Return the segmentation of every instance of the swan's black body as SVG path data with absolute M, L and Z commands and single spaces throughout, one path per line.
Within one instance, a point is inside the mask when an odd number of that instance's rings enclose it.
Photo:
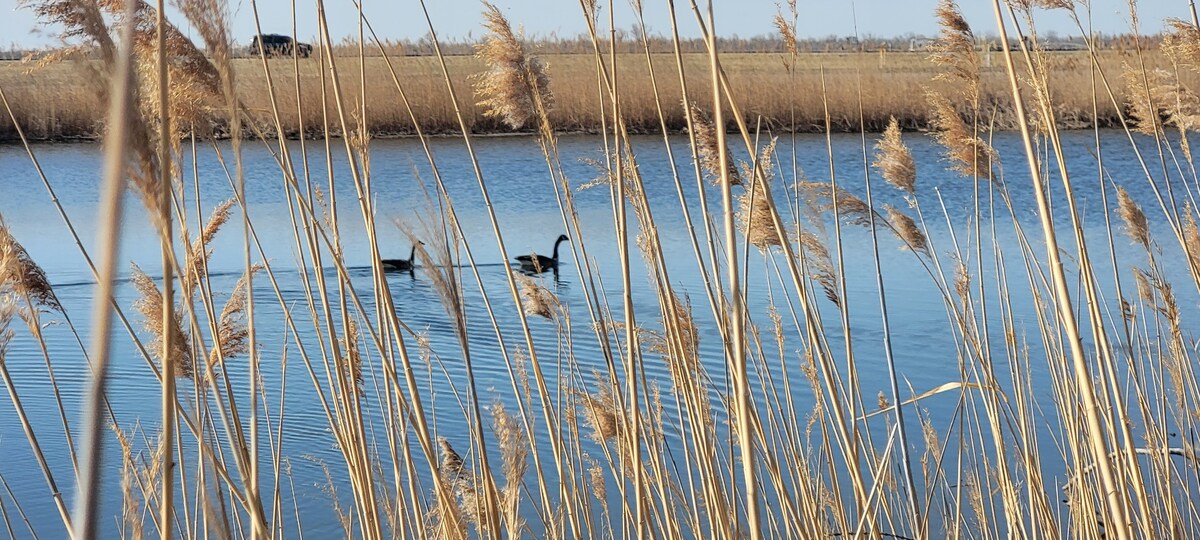
M 520 265 L 522 270 L 535 273 L 541 272 L 552 269 L 557 271 L 559 252 L 559 247 L 562 242 L 570 240 L 565 234 L 559 236 L 554 245 L 552 256 L 548 257 L 541 255 L 523 255 L 516 258 Z
M 408 259 L 380 259 L 380 263 L 384 271 L 411 271 L 413 268 L 414 257 L 415 257 L 416 244 L 414 244 L 411 251 Z

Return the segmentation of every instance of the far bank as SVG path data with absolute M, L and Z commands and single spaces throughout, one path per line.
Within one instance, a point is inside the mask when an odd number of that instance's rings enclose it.
M 924 93 L 937 71 L 923 52 L 870 52 L 866 53 L 802 53 L 794 58 L 782 53 L 727 53 L 720 57 L 739 105 L 749 118 L 775 133 L 824 131 L 827 117 L 832 131 L 881 131 L 893 115 L 906 130 L 927 129 L 929 115 Z M 334 57 L 343 95 L 352 108 L 344 111 L 352 128 L 363 120 L 374 136 L 406 136 L 416 132 L 394 80 L 400 81 L 421 127 L 428 134 L 456 133 L 459 128 L 437 58 L 428 56 L 392 57 L 395 80 L 384 59 L 347 57 Z M 86 62 L 65 62 L 39 68 L 17 61 L 0 62 L 0 82 L 17 121 L 32 141 L 97 139 L 102 130 L 103 104 Z M 253 57 L 234 61 L 239 96 L 251 117 L 268 133 L 275 132 L 272 110 L 278 110 L 281 127 L 288 137 L 323 135 L 327 120 L 331 134 L 341 134 L 328 62 L 315 56 L 307 59 L 273 58 L 266 62 L 274 92 L 273 104 L 263 61 Z M 686 83 L 689 96 L 704 109 L 712 109 L 707 55 L 691 53 L 682 56 L 682 78 L 675 55 L 618 54 L 616 70 L 625 118 L 633 132 L 681 131 L 686 127 L 681 88 Z M 602 97 L 594 56 L 585 54 L 553 54 L 540 57 L 547 64 L 555 105 L 551 115 L 557 129 L 567 132 L 599 132 L 610 104 Z M 1094 83 L 1088 52 L 1049 52 L 1056 117 L 1064 129 L 1119 126 L 1118 109 L 1098 82 Z M 462 109 L 473 134 L 512 133 L 500 122 L 483 116 L 472 89 L 472 76 L 484 70 L 483 62 L 471 56 L 452 56 L 445 59 Z M 1011 105 L 1000 53 L 984 54 L 983 83 L 985 102 L 998 129 L 1008 128 Z M 1127 91 L 1120 76 L 1126 65 L 1138 63 L 1129 51 L 1101 51 L 1100 64 L 1124 109 Z M 0 142 L 19 139 L 8 113 L 0 115 Z M 1170 65 L 1158 52 L 1149 52 L 1145 58 L 1148 70 Z M 225 132 L 222 121 L 205 128 Z

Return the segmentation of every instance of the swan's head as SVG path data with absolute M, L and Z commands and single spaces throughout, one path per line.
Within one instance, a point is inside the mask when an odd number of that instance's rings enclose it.
M 557 239 L 556 242 L 569 241 L 569 237 L 565 234 L 561 234 Z

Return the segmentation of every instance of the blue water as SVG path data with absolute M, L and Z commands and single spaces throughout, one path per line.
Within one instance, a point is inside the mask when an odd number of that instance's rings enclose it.
M 249 143 L 243 152 L 249 213 L 281 291 L 277 292 L 261 272 L 255 280 L 255 318 L 270 420 L 275 426 L 280 400 L 286 400 L 281 452 L 290 462 L 297 498 L 283 485 L 284 531 L 295 531 L 294 504 L 309 537 L 323 537 L 340 532 L 322 466 L 328 467 L 343 505 L 351 503 L 343 462 L 283 314 L 288 308 L 310 353 L 319 357 L 297 264 L 298 253 L 282 175 L 271 152 L 259 143 Z M 434 139 L 431 147 L 478 266 L 462 268 L 469 337 L 481 403 L 514 403 L 509 373 L 501 359 L 476 276 L 487 292 L 509 348 L 524 347 L 497 245 L 465 147 L 456 139 Z M 879 234 L 894 350 L 903 391 L 909 386 L 918 393 L 959 379 L 959 358 L 943 300 L 923 266 L 887 232 Z M 0 146 L 0 216 L 48 275 L 67 314 L 87 340 L 93 293 L 92 276 L 23 148 Z M 509 255 L 549 252 L 554 238 L 565 231 L 544 157 L 532 140 L 524 138 L 478 139 L 476 147 Z M 435 358 L 428 367 L 414 352 L 414 367 L 435 432 L 467 446 L 465 418 L 455 393 L 466 396 L 461 347 L 429 277 L 421 272 L 387 275 L 398 318 L 426 339 Z M 724 358 L 660 136 L 636 139 L 639 164 L 669 266 L 673 288 L 689 297 L 701 332 L 700 355 L 718 390 L 725 389 Z M 382 256 L 405 258 L 411 245 L 395 221 L 415 226 L 429 217 L 426 194 L 434 179 L 419 143 L 412 140 L 373 140 L 370 173 Z M 934 246 L 945 258 L 957 240 L 973 272 L 975 183 L 948 170 L 939 148 L 923 134 L 906 136 L 918 165 L 918 192 Z M 863 227 L 843 226 L 844 258 L 855 350 L 866 404 L 888 388 L 871 236 Z M 530 325 L 554 393 L 560 389 L 559 377 L 579 377 L 590 386 L 592 367 L 603 370 L 575 260 L 567 249 L 558 279 L 543 280 L 571 313 L 569 327 L 561 334 L 556 322 L 533 318 Z M 40 349 L 17 319 L 5 359 L 59 483 L 69 496 L 74 476 Z M 89 254 L 95 252 L 101 157 L 97 144 L 35 145 L 36 155 Z M 38 535 L 60 537 L 64 529 L 8 398 L 0 399 L 0 471 Z M 1107 253 L 1106 212 L 1119 234 L 1111 185 L 1107 208 L 1102 201 L 1092 132 L 1064 133 L 1065 152 L 1110 311 L 1116 305 Z M 139 425 L 152 434 L 160 422 L 158 385 L 123 329 L 115 328 L 109 400 L 122 429 Z M 595 188 L 574 193 L 588 253 L 602 278 L 603 294 L 620 318 L 621 280 L 609 190 Z M 345 264 L 369 314 L 374 312 L 369 248 L 343 149 L 336 142 L 331 155 Z M 1131 147 L 1123 133 L 1102 133 L 1106 171 L 1142 204 L 1165 248 L 1160 260 L 1174 278 L 1187 274 Z M 983 281 L 995 296 L 995 266 L 989 251 L 994 242 L 1004 248 L 1017 328 L 1040 340 L 1011 218 L 997 199 L 998 224 L 994 236 L 985 223 Z M 77 422 L 86 376 L 86 362 L 60 314 L 44 313 L 46 340 L 69 416 Z M 1016 215 L 1040 260 L 1045 258 L 1023 147 L 1015 133 L 995 137 Z M 152 275 L 160 274 L 159 243 L 138 197 L 126 196 L 119 271 L 127 277 L 134 262 Z M 233 217 L 213 242 L 211 286 L 222 303 L 243 269 L 244 250 L 240 209 L 235 206 Z M 757 250 L 751 250 L 745 272 L 751 321 L 761 329 L 769 363 L 777 357 L 766 312 L 767 299 L 783 290 Z M 570 135 L 559 143 L 564 170 L 573 187 L 591 180 L 600 173 L 585 161 L 604 158 L 600 138 Z M 834 167 L 838 184 L 865 199 L 862 147 L 857 134 L 833 137 Z M 205 213 L 234 193 L 212 149 L 198 152 L 200 205 Z M 643 261 L 634 252 L 631 281 L 637 323 L 656 329 L 660 314 Z M 808 179 L 827 183 L 831 174 L 823 135 L 795 137 L 797 162 Z M 107 448 L 103 525 L 114 534 L 120 521 L 119 450 L 110 436 Z M 695 219 L 699 209 L 685 136 L 670 139 Z M 1121 236 L 1115 241 L 1127 296 L 1135 289 L 1129 267 L 1144 263 L 1144 252 Z M 1037 397 L 1053 420 L 1047 367 L 1035 342 L 1031 360 Z M 937 426 L 950 418 L 958 393 L 950 392 L 920 402 Z M 323 146 L 308 142 L 312 179 L 330 199 Z M 378 418 L 378 354 L 370 356 L 364 382 L 373 418 Z M 876 204 L 908 209 L 902 195 L 875 176 L 872 180 Z M 838 352 L 843 333 L 833 304 L 820 300 L 828 338 Z M 561 335 L 570 335 L 581 374 L 560 373 Z M 228 371 L 243 404 L 246 400 L 247 371 L 244 356 L 230 361 Z M 779 161 L 785 164 L 787 179 L 776 179 L 776 198 L 791 180 L 790 137 L 779 141 Z M 117 298 L 140 333 L 141 320 L 130 310 L 137 292 L 122 280 Z M 796 363 L 802 343 L 784 313 L 787 361 Z M 662 361 L 647 360 L 646 375 L 665 390 L 672 384 Z M 801 412 L 812 407 L 808 385 L 798 378 L 794 387 Z M 1196 306 L 1195 288 L 1182 283 L 1175 288 L 1182 306 Z M 189 175 L 184 202 L 195 234 L 194 186 Z M 1050 183 L 1055 206 L 1065 209 L 1061 182 Z M 710 205 L 719 209 L 719 191 L 708 186 Z M 1042 439 L 1050 455 L 1053 432 L 1048 428 Z M 0 492 L 10 514 L 16 512 L 9 494 Z M 290 143 L 299 171 L 300 142 Z M 992 338 L 1002 344 L 997 323 Z M 229 143 L 218 145 L 228 157 Z

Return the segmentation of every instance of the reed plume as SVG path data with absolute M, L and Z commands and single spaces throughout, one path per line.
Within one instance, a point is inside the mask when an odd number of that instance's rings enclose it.
M 490 3 L 484 2 L 484 25 L 490 33 L 477 48 L 477 56 L 486 62 L 488 70 L 478 75 L 474 86 L 476 95 L 481 98 L 476 104 L 484 109 L 484 116 L 500 119 L 513 129 L 519 129 L 552 108 L 553 100 L 545 67 L 540 59 L 528 55 L 523 45 L 500 10 Z
M 6 223 L 0 220 L 0 292 L 10 291 L 21 297 L 28 298 L 33 307 L 40 306 L 52 311 L 62 311 L 62 307 L 53 290 L 43 269 L 33 261 L 25 249 L 12 234 Z
M 840 187 L 836 188 L 836 202 L 834 188 L 829 184 L 807 181 L 797 182 L 797 188 L 804 192 L 810 207 L 821 212 L 833 212 L 847 223 L 852 225 L 869 226 L 871 215 L 874 212 L 867 203 L 855 195 Z
M 693 319 L 690 299 L 686 296 L 681 299 L 676 291 L 668 290 L 669 304 L 666 308 L 666 317 L 662 320 L 664 338 L 657 344 L 651 344 L 650 350 L 662 354 L 672 368 L 672 377 L 687 377 L 694 376 L 700 368 L 698 361 L 700 334 Z
M 482 508 L 480 497 L 475 488 L 476 479 L 472 470 L 468 468 L 462 458 L 454 449 L 446 437 L 438 437 L 437 441 L 441 449 L 442 456 L 439 466 L 439 473 L 442 479 L 451 489 L 457 506 L 452 513 L 463 520 L 461 527 L 465 527 L 468 523 L 479 524 Z
M 502 457 L 505 485 L 501 492 L 504 525 L 509 538 L 519 538 L 526 525 L 520 514 L 520 494 L 523 480 L 528 468 L 529 444 L 517 419 L 508 413 L 502 404 L 498 403 L 492 406 L 493 429 L 497 437 Z
M 800 245 L 804 252 L 805 259 L 811 279 L 819 285 L 827 298 L 836 305 L 841 306 L 837 283 L 837 274 L 828 249 L 820 237 L 812 232 L 802 230 L 799 234 Z
M 910 150 L 902 139 L 898 120 L 893 115 L 890 119 L 881 139 L 875 144 L 876 152 L 875 160 L 872 165 L 879 170 L 885 180 L 890 184 L 911 196 L 915 196 L 916 165 Z
M 1200 227 L 1197 226 L 1197 222 L 1194 214 L 1194 210 L 1189 207 L 1185 213 L 1185 217 L 1183 221 L 1183 230 L 1186 249 L 1192 265 L 1196 268 L 1200 270 Z
M 976 38 L 957 5 L 953 0 L 941 0 L 935 11 L 940 27 L 939 38 L 932 44 L 930 59 L 935 65 L 942 67 L 945 71 L 936 76 L 935 80 L 946 82 L 955 88 L 970 102 L 977 103 L 980 95 L 980 74 L 981 62 L 976 45 Z
M 536 315 L 550 319 L 554 318 L 556 312 L 560 305 L 556 296 L 546 288 L 541 286 L 530 277 L 523 275 L 516 275 L 522 301 L 522 307 L 527 315 Z
M 1130 118 L 1135 121 L 1135 131 L 1152 136 L 1164 126 L 1173 125 L 1183 131 L 1192 131 L 1200 127 L 1200 97 L 1180 81 L 1176 74 L 1162 69 L 1156 69 L 1146 72 L 1144 76 L 1142 70 L 1128 66 L 1123 77 L 1129 92 L 1127 103 Z
M 1027 12 L 1036 7 L 1041 9 L 1050 10 L 1058 9 L 1073 10 L 1075 6 L 1073 0 L 1010 0 L 1010 3 L 1015 4 L 1015 7 Z
M 992 178 L 991 166 L 995 159 L 995 152 L 990 145 L 974 134 L 972 128 L 968 125 L 948 98 L 938 92 L 928 92 L 927 97 L 930 104 L 932 116 L 931 125 L 937 130 L 933 136 L 946 150 L 945 156 L 951 163 L 951 169 L 967 177 L 980 178 Z
M 141 296 L 135 302 L 133 307 L 144 319 L 143 327 L 152 337 L 150 349 L 160 364 L 168 361 L 174 364 L 177 377 L 191 379 L 195 377 L 195 368 L 188 336 L 183 330 L 182 319 L 182 310 L 177 307 L 175 311 L 175 318 L 169 328 L 163 328 L 163 305 L 164 299 L 158 285 L 145 273 L 136 264 L 132 264 L 132 272 L 131 281 Z M 162 358 L 163 342 L 170 332 L 172 348 L 169 358 Z
M 1162 35 L 1161 49 L 1173 63 L 1195 69 L 1200 68 L 1200 29 L 1189 22 L 1170 18 L 1165 21 L 1169 30 Z
M 168 73 L 168 104 L 170 132 L 156 134 L 167 138 L 175 147 L 189 133 L 207 134 L 211 131 L 212 111 L 219 103 L 221 85 L 219 73 L 205 54 L 173 24 L 166 22 L 163 27 Z M 159 108 L 158 92 L 150 90 L 159 87 L 157 59 L 157 11 L 145 3 L 139 3 L 134 20 L 134 47 L 141 98 L 138 102 L 144 118 L 157 120 Z M 111 0 L 119 11 L 123 11 L 124 0 Z M 161 131 L 161 126 L 152 121 L 148 125 Z
M 210 355 L 209 362 L 215 364 L 218 359 L 228 360 L 232 357 L 248 352 L 248 323 L 245 312 L 251 292 L 247 288 L 253 274 L 265 268 L 263 264 L 256 264 L 239 278 L 235 285 L 220 314 L 218 326 L 218 342 L 220 346 L 220 357 L 215 349 Z
M 773 22 L 780 35 L 780 37 L 790 55 L 798 55 L 795 31 L 791 24 L 778 12 L 774 17 Z
M 1156 136 L 1161 132 L 1162 122 L 1158 100 L 1161 95 L 1161 91 L 1156 89 L 1160 87 L 1162 83 L 1160 74 L 1155 71 L 1147 72 L 1143 80 L 1143 72 L 1139 69 L 1126 65 L 1123 78 L 1128 91 L 1126 104 L 1129 116 L 1133 123 L 1133 131 L 1147 135 Z
M 233 199 L 228 199 L 220 204 L 214 209 L 197 237 L 193 239 L 185 257 L 185 264 L 186 268 L 181 279 L 185 293 L 192 290 L 202 276 L 207 275 L 207 262 L 213 252 L 209 246 L 221 227 L 228 221 L 233 203 Z
M 905 242 L 903 248 L 909 249 L 919 253 L 929 254 L 928 249 L 927 238 L 912 218 L 890 205 L 886 205 L 886 209 L 888 216 L 888 220 L 898 237 Z
M 58 39 L 68 46 L 53 52 L 40 60 L 39 64 L 46 64 L 69 58 L 86 56 L 89 52 L 96 50 L 101 54 L 103 69 L 111 65 L 116 53 L 116 47 L 108 31 L 108 27 L 101 10 L 110 0 L 100 2 L 84 0 L 17 0 L 17 6 L 31 9 L 47 28 L 60 28 Z M 81 39 L 81 43 L 71 43 Z
M 722 170 L 726 171 L 731 185 L 739 185 L 743 182 L 737 169 L 729 158 L 726 151 L 727 160 L 725 164 L 721 164 L 719 143 L 714 124 L 709 114 L 698 107 L 695 103 L 690 103 L 690 107 L 692 111 L 697 153 L 696 160 L 707 174 L 712 184 L 717 186 L 721 181 Z
M 752 170 L 748 165 L 743 176 L 752 180 L 738 197 L 737 219 L 749 243 L 764 251 L 774 246 L 782 245 L 785 233 L 781 233 L 776 226 L 770 201 L 770 185 L 773 175 L 772 163 L 776 141 L 772 140 L 761 152 L 756 165 Z
M 233 56 L 232 45 L 226 10 L 226 3 L 219 0 L 179 0 L 175 3 L 190 24 L 200 35 L 204 42 L 206 55 L 210 60 L 210 64 L 225 83 L 227 90 L 235 87 L 233 81 L 234 74 L 231 61 Z
M 1124 188 L 1119 186 L 1117 190 L 1118 198 L 1118 214 L 1125 224 L 1125 233 L 1133 240 L 1149 250 L 1150 242 L 1147 218 L 1141 209 Z
M 595 386 L 599 389 L 592 393 L 584 392 L 579 392 L 580 404 L 582 415 L 586 423 L 592 430 L 592 437 L 597 443 L 602 444 L 607 440 L 617 436 L 621 422 L 621 414 L 617 406 L 615 397 L 612 392 L 610 382 L 600 382 Z M 598 381 L 604 381 L 599 373 L 595 374 Z
M 352 318 L 346 321 L 345 336 L 338 341 L 342 349 L 341 361 L 347 389 L 353 391 L 354 395 L 360 399 L 363 397 L 363 365 L 360 347 L 360 337 L 357 322 Z

